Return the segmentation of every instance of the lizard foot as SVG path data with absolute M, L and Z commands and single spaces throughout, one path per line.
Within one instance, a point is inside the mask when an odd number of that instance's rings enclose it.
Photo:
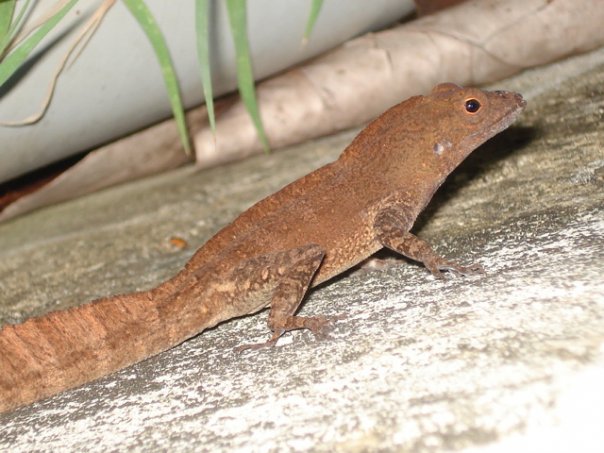
M 250 344 L 242 345 L 235 348 L 234 347 L 234 352 L 241 353 L 248 350 L 256 350 L 261 349 L 267 347 L 271 347 L 275 345 L 276 344 L 279 337 L 274 338 L 274 335 L 271 339 L 265 342 Z
M 333 325 L 336 321 L 345 318 L 341 314 L 340 316 L 326 317 L 322 316 L 314 317 L 295 317 L 297 322 L 295 328 L 305 328 L 311 331 L 316 338 L 321 339 L 329 339 L 330 337 L 329 332 L 333 329 Z
M 333 327 L 334 322 L 346 318 L 342 315 L 339 316 L 326 317 L 322 316 L 314 317 L 309 317 L 293 316 L 288 318 L 284 327 L 275 330 L 270 340 L 264 342 L 252 344 L 242 345 L 235 348 L 236 352 L 240 353 L 247 350 L 256 350 L 274 346 L 283 333 L 287 331 L 301 329 L 309 329 L 317 339 L 330 339 L 329 333 Z
M 480 274 L 486 274 L 484 268 L 479 264 L 472 264 L 468 266 L 462 266 L 455 263 L 443 260 L 430 266 L 427 266 L 430 271 L 436 278 L 441 279 L 445 278 L 442 271 L 448 271 L 453 273 L 457 275 L 466 276 Z

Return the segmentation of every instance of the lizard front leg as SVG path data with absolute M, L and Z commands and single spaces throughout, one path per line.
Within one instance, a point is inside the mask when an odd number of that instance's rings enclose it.
M 382 209 L 377 215 L 374 222 L 374 230 L 377 238 L 382 245 L 409 258 L 423 263 L 430 272 L 437 278 L 443 278 L 442 270 L 452 271 L 458 274 L 467 275 L 484 272 L 483 268 L 479 265 L 475 264 L 468 266 L 462 266 L 454 262 L 449 261 L 440 256 L 432 249 L 428 243 L 408 231 L 404 226 L 412 224 L 405 211 L 404 206 L 398 205 L 394 205 Z
M 255 257 L 254 267 L 264 261 L 268 263 L 260 266 L 264 273 L 263 277 L 268 284 L 274 287 L 271 297 L 268 325 L 273 333 L 271 339 L 263 343 L 240 346 L 236 350 L 256 349 L 275 344 L 281 335 L 287 331 L 305 328 L 310 330 L 317 336 L 325 335 L 327 327 L 332 320 L 325 317 L 303 317 L 294 315 L 309 287 L 313 277 L 320 266 L 326 252 L 318 245 L 310 244 L 270 256 Z

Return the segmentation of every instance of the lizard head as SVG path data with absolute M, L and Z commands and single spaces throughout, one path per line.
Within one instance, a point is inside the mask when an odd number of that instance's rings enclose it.
M 436 86 L 429 95 L 425 97 L 424 107 L 428 107 L 432 122 L 430 136 L 431 140 L 426 144 L 430 148 L 423 151 L 432 155 L 429 160 L 443 172 L 449 173 L 455 168 L 475 149 L 480 145 L 509 126 L 517 117 L 527 104 L 520 94 L 506 91 L 486 91 L 475 88 L 463 88 L 451 83 L 444 83 Z
M 392 185 L 419 193 L 431 194 L 460 163 L 477 147 L 512 124 L 527 104 L 519 93 L 504 91 L 486 91 L 475 88 L 464 88 L 451 83 L 444 83 L 436 86 L 429 95 L 412 97 L 392 107 L 371 123 L 358 135 L 339 158 L 351 168 L 358 168 L 362 175 L 372 174 L 374 186 L 391 190 Z

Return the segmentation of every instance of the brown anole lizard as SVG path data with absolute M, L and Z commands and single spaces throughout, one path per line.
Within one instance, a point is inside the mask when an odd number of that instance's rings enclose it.
M 410 233 L 414 221 L 449 174 L 478 146 L 510 125 L 526 105 L 520 94 L 501 91 L 490 92 L 448 84 L 435 86 L 430 95 L 413 97 L 389 109 L 365 128 L 334 162 L 318 169 L 252 206 L 202 246 L 177 275 L 152 290 L 101 299 L 73 308 L 30 319 L 21 324 L 4 326 L 0 332 L 0 412 L 7 411 L 106 375 L 170 348 L 223 321 L 270 307 L 268 322 L 273 337 L 264 345 L 274 344 L 285 331 L 306 328 L 320 335 L 331 321 L 322 317 L 303 317 L 294 315 L 309 287 L 313 287 L 348 269 L 384 247 L 421 262 L 438 278 L 443 269 L 465 274 L 477 271 L 477 266 L 464 267 L 439 257 L 427 243 Z

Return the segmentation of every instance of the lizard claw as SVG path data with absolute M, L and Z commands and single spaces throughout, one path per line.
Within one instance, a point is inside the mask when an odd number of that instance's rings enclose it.
M 453 262 L 443 261 L 434 266 L 429 268 L 429 269 L 433 276 L 439 279 L 444 279 L 444 275 L 442 271 L 448 271 L 461 276 L 466 276 L 480 274 L 486 274 L 484 268 L 479 264 L 472 264 L 468 266 L 462 266 Z
M 274 335 L 271 339 L 265 342 L 249 344 L 241 345 L 234 348 L 234 352 L 241 353 L 248 350 L 257 350 L 262 348 L 275 346 L 280 336 L 275 338 Z
M 332 329 L 335 321 L 343 319 L 347 316 L 340 314 L 339 316 L 327 317 L 322 316 L 312 317 L 304 317 L 296 316 L 291 318 L 285 328 L 277 329 L 269 341 L 259 343 L 242 345 L 235 348 L 235 352 L 240 353 L 249 350 L 257 350 L 262 348 L 275 346 L 281 335 L 287 331 L 304 328 L 310 330 L 317 339 L 331 339 L 329 333 Z
M 485 270 L 481 265 L 477 263 L 466 266 L 462 266 L 451 263 L 447 269 L 458 275 L 466 276 L 471 275 L 482 274 L 486 274 Z
M 333 325 L 338 319 L 343 319 L 343 316 L 326 317 L 320 316 L 322 317 L 313 317 L 305 318 L 305 328 L 309 329 L 317 339 L 330 339 L 331 337 L 329 333 L 333 329 Z

